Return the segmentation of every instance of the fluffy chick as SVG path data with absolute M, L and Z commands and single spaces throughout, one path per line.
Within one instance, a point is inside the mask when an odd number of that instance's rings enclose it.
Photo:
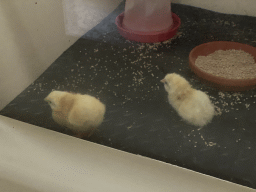
M 88 95 L 84 95 L 71 93 L 60 91 L 52 91 L 44 100 L 49 104 L 52 110 L 52 116 L 55 122 L 61 125 L 65 126 L 69 128 L 75 132 L 77 137 L 81 137 L 85 134 L 89 134 L 92 130 L 98 127 L 103 121 L 106 109 L 104 104 L 94 97 Z
M 168 98 L 169 102 L 183 119 L 189 123 L 198 126 L 202 127 L 211 122 L 215 112 L 214 107 L 209 98 L 208 95 L 201 91 L 193 89 L 189 83 L 181 76 L 175 73 L 171 73 L 166 75 L 164 79 L 160 80 L 164 85 L 165 89 L 168 93 Z

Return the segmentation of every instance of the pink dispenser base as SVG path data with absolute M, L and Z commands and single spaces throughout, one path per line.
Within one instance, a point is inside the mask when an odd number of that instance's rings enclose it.
M 176 34 L 181 23 L 180 19 L 176 14 L 172 13 L 173 23 L 172 27 L 170 29 L 162 31 L 154 32 L 142 32 L 134 31 L 127 29 L 123 28 L 122 23 L 123 23 L 124 13 L 120 13 L 122 14 L 118 15 L 115 21 L 116 24 L 119 32 L 123 37 L 129 40 L 134 41 L 145 43 L 153 43 L 165 41 L 171 38 Z

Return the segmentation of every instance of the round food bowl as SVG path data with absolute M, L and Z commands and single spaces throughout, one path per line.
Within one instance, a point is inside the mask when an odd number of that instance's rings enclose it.
M 173 23 L 172 27 L 170 29 L 162 31 L 154 32 L 137 32 L 127 29 L 123 28 L 122 23 L 123 23 L 124 13 L 120 13 L 122 14 L 118 15 L 115 21 L 116 24 L 119 32 L 123 37 L 129 40 L 134 41 L 145 43 L 153 43 L 165 41 L 171 38 L 175 35 L 176 35 L 178 29 L 181 23 L 180 19 L 176 14 L 172 13 Z
M 246 52 L 251 54 L 254 58 L 255 62 L 256 60 L 256 48 L 245 44 L 235 42 L 223 41 L 214 41 L 216 42 L 211 42 L 199 45 L 192 50 L 189 55 L 189 65 L 193 72 L 198 76 L 201 81 L 207 84 L 220 90 L 227 91 L 243 91 L 251 89 L 256 87 L 256 78 L 250 79 L 228 79 L 221 77 L 215 76 L 204 71 L 199 68 L 195 65 L 195 62 L 198 56 L 206 56 L 218 50 L 228 50 L 233 49 L 238 50 L 242 50 Z

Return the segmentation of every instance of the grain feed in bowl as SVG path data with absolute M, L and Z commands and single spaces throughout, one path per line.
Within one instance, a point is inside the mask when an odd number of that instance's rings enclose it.
M 239 50 L 231 49 L 229 50 L 218 50 L 213 53 L 206 56 L 198 56 L 198 57 L 195 62 L 195 65 L 203 71 L 207 73 L 211 74 L 215 76 L 222 77 L 228 79 L 251 79 L 256 78 L 256 65 L 254 57 L 250 54 L 242 50 Z

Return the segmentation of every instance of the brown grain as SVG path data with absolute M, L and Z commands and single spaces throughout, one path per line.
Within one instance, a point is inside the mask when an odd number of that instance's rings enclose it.
M 237 50 L 231 49 L 233 50 L 225 50 L 227 51 L 221 50 L 215 51 L 215 52 L 206 56 L 200 56 L 199 55 L 194 64 L 202 70 L 213 75 L 226 78 L 227 79 L 251 79 L 256 78 L 256 65 L 254 57 L 250 54 L 242 50 Z

